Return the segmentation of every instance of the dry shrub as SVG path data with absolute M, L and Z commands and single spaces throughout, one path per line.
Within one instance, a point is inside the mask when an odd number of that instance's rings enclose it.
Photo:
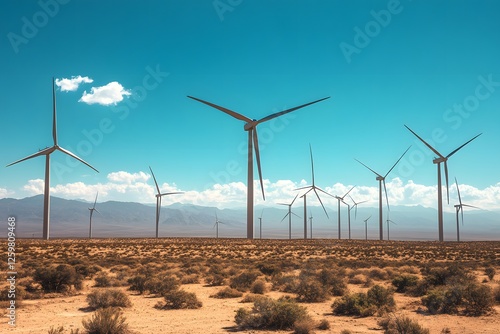
M 250 291 L 254 294 L 262 294 L 266 293 L 267 289 L 266 284 L 263 280 L 257 279 L 252 285 L 250 289 Z
M 311 318 L 307 317 L 305 319 L 299 320 L 295 322 L 293 327 L 294 329 L 294 334 L 308 334 L 312 333 L 314 328 L 315 328 L 315 324 L 313 320 Z
M 221 299 L 230 298 L 238 298 L 242 296 L 244 294 L 238 290 L 230 288 L 231 287 L 226 287 L 221 290 L 220 290 L 215 294 L 209 297 Z
M 200 281 L 199 276 L 196 274 L 191 274 L 189 275 L 183 276 L 181 280 L 181 284 L 198 284 Z
M 271 281 L 272 285 L 272 290 L 284 292 L 292 293 L 296 291 L 299 284 L 299 279 L 296 275 L 290 274 L 280 274 L 273 276 Z
M 131 333 L 125 318 L 120 310 L 116 308 L 104 308 L 96 311 L 93 315 L 89 320 L 83 319 L 82 324 L 87 334 L 127 334 Z
M 395 308 L 395 303 L 392 290 L 378 285 L 375 285 L 365 293 L 357 293 L 346 295 L 341 298 L 336 300 L 332 305 L 333 313 L 337 315 L 370 316 L 376 313 L 376 312 L 383 313 L 391 311 Z
M 301 279 L 301 280 L 295 292 L 296 292 L 299 301 L 304 302 L 312 303 L 317 302 L 322 302 L 328 299 L 329 295 L 325 287 L 319 282 L 313 278 L 309 277 Z
M 413 287 L 417 285 L 418 281 L 419 280 L 417 276 L 405 274 L 403 274 L 396 277 L 392 280 L 392 285 L 396 288 L 396 292 L 400 293 L 404 293 L 405 292 L 411 287 Z
M 327 330 L 331 328 L 330 323 L 327 319 L 323 319 L 318 323 L 317 328 L 320 330 Z
M 490 281 L 493 281 L 494 277 L 496 273 L 496 272 L 495 268 L 489 266 L 485 268 L 485 273 Z
M 245 295 L 245 297 L 239 302 L 244 303 L 253 303 L 260 299 L 264 298 L 268 298 L 263 295 L 257 294 L 253 294 L 252 293 Z
M 259 275 L 259 273 L 255 271 L 245 271 L 233 277 L 230 280 L 230 287 L 241 291 L 247 291 L 252 285 L 255 281 Z
M 395 315 L 385 318 L 377 323 L 384 329 L 384 334 L 430 334 L 429 329 L 424 328 L 415 320 L 403 315 L 398 316 Z
M 202 307 L 202 302 L 199 301 L 195 293 L 191 293 L 181 289 L 177 290 L 171 291 L 164 296 L 165 302 L 164 304 L 160 302 L 156 304 L 155 308 L 162 309 L 197 309 Z
M 123 291 L 115 289 L 111 289 L 102 291 L 98 290 L 88 294 L 86 300 L 89 304 L 89 307 L 93 309 L 107 308 L 110 307 L 130 307 L 131 303 L 129 298 Z
M 497 286 L 494 290 L 493 292 L 494 298 L 497 304 L 500 304 L 500 285 L 497 285 Z
M 349 278 L 348 283 L 356 285 L 364 284 L 366 283 L 366 279 L 364 275 L 362 274 L 358 274 L 354 276 Z
M 373 269 L 372 269 L 368 272 L 367 277 L 372 279 L 382 281 L 387 280 L 389 275 L 388 276 L 387 272 L 379 268 L 375 268 Z
M 82 276 L 78 274 L 73 266 L 66 264 L 60 264 L 62 265 L 37 268 L 34 273 L 33 279 L 41 285 L 44 292 L 62 292 L 70 290 L 73 287 L 78 290 L 82 288 Z
M 225 279 L 223 275 L 217 274 L 211 274 L 205 278 L 205 283 L 210 286 L 220 286 L 224 285 L 225 281 Z

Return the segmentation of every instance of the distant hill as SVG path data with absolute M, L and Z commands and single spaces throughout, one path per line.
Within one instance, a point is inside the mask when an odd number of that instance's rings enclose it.
M 167 237 L 215 237 L 215 213 L 223 224 L 219 226 L 219 237 L 246 237 L 246 209 L 224 209 L 186 204 L 177 203 L 161 207 L 160 236 Z M 96 204 L 99 212 L 93 215 L 93 237 L 153 237 L 155 233 L 155 205 L 126 202 L 108 201 Z M 437 210 L 420 206 L 391 206 L 390 219 L 398 224 L 390 226 L 391 239 L 406 240 L 435 240 L 437 236 Z M 20 199 L 5 198 L 0 200 L 0 219 L 4 222 L 1 224 L 0 237 L 7 236 L 7 216 L 15 216 L 17 221 L 17 237 L 42 237 L 43 195 Z M 93 204 L 79 200 L 68 200 L 51 196 L 51 212 L 50 237 L 87 237 L 89 225 L 89 208 Z M 465 212 L 465 224 L 460 226 L 462 240 L 500 240 L 500 212 L 470 210 Z M 281 220 L 287 212 L 287 207 L 281 208 L 258 206 L 255 209 L 255 238 L 259 238 L 259 216 L 263 213 L 263 238 L 288 238 L 288 218 Z M 324 238 L 337 238 L 337 212 L 328 207 L 329 219 L 327 219 L 322 207 L 308 207 L 308 216 L 313 213 L 313 237 Z M 351 214 L 351 238 L 364 239 L 364 219 L 371 215 L 368 225 L 370 239 L 378 239 L 378 208 L 359 206 L 356 219 L 352 210 Z M 303 238 L 303 207 L 297 206 L 292 211 L 302 218 L 293 217 L 292 238 Z M 445 240 L 456 240 L 456 222 L 454 213 L 445 213 Z M 347 207 L 342 207 L 341 212 L 342 238 L 348 238 L 347 218 Z M 386 226 L 387 212 L 384 208 L 384 238 L 387 238 Z

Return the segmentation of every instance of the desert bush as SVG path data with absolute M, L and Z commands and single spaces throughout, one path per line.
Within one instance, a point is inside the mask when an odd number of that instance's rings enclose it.
M 287 292 L 292 293 L 296 291 L 299 283 L 299 280 L 297 276 L 288 274 L 286 275 L 282 274 L 278 274 L 278 275 L 273 276 L 271 281 L 272 285 L 272 290 L 275 290 L 283 292 Z
M 261 273 L 267 276 L 272 276 L 281 272 L 282 271 L 281 267 L 274 264 L 264 263 L 258 263 L 256 267 Z
M 238 290 L 228 287 L 226 287 L 221 290 L 220 290 L 215 294 L 209 297 L 222 299 L 229 298 L 238 298 L 242 296 L 244 294 Z
M 293 334 L 308 334 L 312 333 L 314 328 L 315 328 L 315 324 L 313 320 L 308 317 L 301 320 L 296 321 L 293 326 L 294 330 Z
M 332 304 L 333 314 L 338 315 L 345 315 L 360 316 L 364 317 L 369 316 L 375 314 L 376 310 L 377 310 L 375 306 L 370 304 L 367 294 L 363 293 L 354 293 L 352 294 L 345 295 L 338 299 Z
M 82 288 L 82 277 L 78 274 L 73 266 L 66 264 L 62 264 L 57 266 L 41 267 L 36 269 L 32 278 L 41 285 L 44 292 L 61 292 L 70 290 L 73 287 L 78 290 Z
M 367 291 L 367 296 L 369 304 L 373 305 L 377 308 L 378 312 L 383 313 L 392 311 L 395 307 L 395 303 L 393 294 L 394 294 L 393 290 L 389 288 L 385 288 L 379 285 L 375 285 Z
M 253 303 L 258 300 L 264 298 L 268 298 L 263 295 L 259 294 L 251 294 L 252 293 L 245 295 L 245 297 L 239 302 L 244 303 Z
M 318 273 L 318 279 L 326 288 L 329 293 L 334 296 L 340 296 L 344 295 L 347 290 L 347 286 L 344 281 L 343 276 L 339 275 L 339 271 L 324 269 Z
M 230 279 L 230 287 L 241 291 L 247 291 L 255 281 L 259 275 L 259 273 L 254 271 L 245 271 L 235 276 Z
M 199 301 L 195 293 L 191 293 L 181 289 L 175 290 L 169 292 L 164 296 L 165 304 L 159 303 L 154 307 L 161 309 L 197 309 L 202 307 L 202 302 Z
M 434 289 L 430 291 L 425 295 L 425 296 L 421 298 L 422 304 L 427 308 L 429 313 L 431 314 L 435 314 L 439 313 L 443 306 L 445 298 L 444 297 L 444 291 L 441 289 Z
M 396 288 L 396 292 L 401 293 L 403 293 L 407 291 L 409 287 L 413 287 L 417 285 L 418 281 L 418 277 L 413 275 L 404 274 L 396 277 L 392 280 L 392 285 Z
M 92 278 L 94 275 L 102 270 L 100 266 L 94 265 L 90 265 L 86 263 L 84 263 L 74 264 L 70 262 L 74 267 L 77 273 L 81 275 L 82 277 L 87 278 Z
M 145 275 L 140 275 L 140 274 L 128 279 L 128 284 L 130 284 L 129 289 L 130 290 L 139 292 L 139 294 L 142 294 L 147 290 L 146 286 L 147 278 Z
M 386 318 L 382 319 L 378 324 L 384 329 L 384 334 L 430 334 L 429 329 L 424 328 L 416 321 L 406 316 L 393 316 Z
M 490 287 L 485 285 L 481 285 L 476 283 L 467 285 L 464 290 L 463 297 L 465 309 L 464 310 L 465 314 L 473 316 L 479 316 L 485 314 L 491 310 L 494 303 L 492 291 Z
M 198 275 L 196 274 L 191 274 L 189 275 L 183 276 L 181 280 L 181 284 L 198 284 L 200 281 L 200 279 Z
M 496 272 L 495 268 L 491 267 L 486 267 L 485 269 L 485 273 L 490 281 L 492 281 L 493 280 L 496 273 Z
M 292 300 L 284 298 L 276 300 L 268 298 L 263 298 L 256 300 L 251 310 L 241 308 L 236 311 L 235 322 L 242 328 L 274 329 L 287 330 L 292 329 L 295 323 L 309 317 L 306 308 L 299 305 Z
M 258 279 L 251 285 L 250 290 L 250 292 L 254 294 L 264 294 L 268 291 L 267 290 L 266 282 L 262 280 Z
M 64 327 L 62 326 L 56 328 L 52 326 L 51 327 L 50 329 L 49 329 L 47 333 L 50 334 L 63 334 L 64 332 Z
M 318 323 L 317 328 L 320 330 L 327 330 L 331 328 L 330 323 L 327 319 L 323 319 Z
M 111 307 L 130 307 L 131 303 L 129 298 L 123 291 L 115 289 L 110 289 L 108 290 L 100 290 L 94 291 L 88 294 L 86 300 L 89 304 L 89 307 L 93 309 L 97 309 Z
M 351 284 L 357 285 L 366 283 L 366 279 L 363 274 L 359 274 L 349 278 L 348 281 Z
M 120 310 L 116 308 L 104 308 L 96 311 L 93 315 L 89 320 L 84 319 L 81 323 L 88 334 L 127 334 L 131 333 L 125 318 Z
M 211 274 L 205 278 L 205 283 L 210 286 L 220 286 L 224 285 L 225 279 L 223 275 L 217 274 Z
M 152 294 L 163 296 L 171 291 L 177 290 L 179 288 L 180 284 L 179 280 L 173 276 L 167 276 L 163 277 L 154 277 L 147 279 L 144 286 L 146 290 L 147 290 Z
M 300 282 L 295 292 L 296 292 L 299 301 L 312 303 L 315 302 L 321 302 L 325 301 L 328 297 L 328 293 L 325 287 L 319 282 L 313 278 L 303 278 Z
M 388 275 L 387 272 L 379 268 L 375 268 L 373 269 L 372 269 L 368 272 L 367 277 L 368 277 L 375 280 L 383 281 L 388 279 Z
M 497 304 L 500 304 L 500 285 L 499 285 L 494 289 L 493 294 L 494 298 Z
M 340 334 L 352 334 L 353 332 L 351 330 L 345 329 L 341 331 Z

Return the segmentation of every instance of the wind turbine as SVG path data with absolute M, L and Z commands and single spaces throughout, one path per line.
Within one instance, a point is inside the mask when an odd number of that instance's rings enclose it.
M 9 164 L 6 167 L 13 165 L 26 160 L 40 156 L 45 156 L 46 160 L 45 167 L 44 198 L 43 234 L 42 238 L 49 241 L 50 209 L 50 155 L 55 151 L 59 151 L 77 160 L 98 172 L 98 170 L 68 150 L 58 145 L 57 130 L 56 100 L 55 84 L 54 77 L 52 79 L 53 114 L 52 127 L 53 146 L 47 147 L 33 154 Z
M 386 197 L 386 201 L 388 209 L 389 210 L 389 206 L 388 197 L 387 193 L 385 180 L 388 175 L 394 168 L 399 162 L 402 158 L 407 152 L 410 149 L 411 145 L 401 156 L 385 175 L 383 176 L 376 172 L 372 169 L 360 161 L 356 159 L 355 160 L 359 162 L 362 165 L 371 171 L 376 175 L 377 175 L 376 180 L 379 181 L 379 236 L 380 240 L 383 240 L 383 223 L 382 202 L 382 183 Z
M 351 234 L 350 221 L 350 217 L 351 217 L 350 213 L 352 209 L 355 209 L 355 220 L 357 217 L 357 206 L 362 203 L 367 202 L 367 200 L 359 202 L 355 202 L 353 198 L 349 195 L 348 195 L 352 202 L 354 203 L 353 206 L 349 206 L 348 204 L 348 223 L 349 235 L 349 239 L 351 239 Z
M 477 135 L 454 150 L 446 156 L 444 156 L 419 136 L 415 132 L 405 125 L 406 128 L 412 133 L 421 141 L 432 151 L 439 157 L 433 159 L 433 163 L 437 165 L 437 179 L 438 201 L 438 234 L 440 242 L 444 241 L 443 213 L 442 193 L 441 176 L 441 163 L 444 163 L 445 178 L 446 182 L 447 200 L 449 205 L 449 196 L 448 173 L 447 160 L 458 151 L 466 145 L 475 139 L 483 133 Z
M 98 192 L 97 192 L 94 204 L 92 208 L 88 208 L 90 211 L 90 218 L 89 235 L 89 239 L 93 238 L 92 237 L 92 219 L 93 213 L 94 211 L 100 214 L 100 212 L 95 208 L 98 195 Z
M 365 240 L 367 240 L 367 223 L 370 218 L 371 218 L 371 214 L 367 219 L 364 220 L 365 226 Z
M 217 212 L 215 212 L 215 215 L 216 219 L 215 223 L 213 227 L 216 227 L 216 237 L 218 240 L 219 234 L 219 224 L 224 224 L 223 222 L 219 221 L 217 216 Z
M 290 204 L 282 203 L 278 203 L 278 205 L 284 205 L 288 206 L 288 213 L 282 218 L 281 223 L 288 215 L 289 219 L 289 239 L 291 239 L 291 219 L 292 214 L 300 218 L 300 217 L 291 211 L 291 208 L 298 196 L 298 193 Z
M 310 239 L 314 238 L 313 237 L 313 231 L 312 233 L 313 229 L 312 228 L 313 224 L 312 226 L 313 219 L 312 210 L 311 210 L 309 219 L 310 225 Z
M 347 196 L 355 187 L 354 185 L 349 191 L 342 196 L 334 196 L 338 201 L 338 239 L 341 239 L 341 229 L 340 210 L 340 201 L 348 206 L 348 213 L 349 211 L 349 206 L 344 200 L 345 196 Z M 350 226 L 350 221 L 348 225 Z
M 387 225 L 387 239 L 390 240 L 390 232 L 389 227 L 391 223 L 395 225 L 398 225 L 395 222 L 389 219 L 389 214 L 388 217 L 386 221 Z
M 296 110 L 327 99 L 330 97 L 324 98 L 305 104 L 266 116 L 258 120 L 249 118 L 233 111 L 206 101 L 190 96 L 187 97 L 217 109 L 235 118 L 245 122 L 244 130 L 248 132 L 248 158 L 247 191 L 247 239 L 253 239 L 254 231 L 253 223 L 254 207 L 253 169 L 253 149 L 255 146 L 255 153 L 261 188 L 263 199 L 265 199 L 260 160 L 257 131 L 257 125 Z
M 457 242 L 460 242 L 459 220 L 459 212 L 461 212 L 462 220 L 462 226 L 463 224 L 464 219 L 463 216 L 463 207 L 469 207 L 473 208 L 480 209 L 480 208 L 470 205 L 462 203 L 461 197 L 458 185 L 457 179 L 455 177 L 455 182 L 456 184 L 459 201 L 459 204 L 453 206 L 456 208 L 456 213 L 457 233 Z
M 156 198 L 156 238 L 160 237 L 159 236 L 159 223 L 161 207 L 161 200 L 162 196 L 177 194 L 181 194 L 184 192 L 179 192 L 161 193 L 160 189 L 154 174 L 151 167 L 149 165 L 149 168 L 153 177 L 157 191 Z
M 307 209 L 306 202 L 307 194 L 313 190 L 315 194 L 324 210 L 325 214 L 326 214 L 327 218 L 329 218 L 328 214 L 321 200 L 317 191 L 318 190 L 328 195 L 333 197 L 332 195 L 326 192 L 315 185 L 314 168 L 312 150 L 311 145 L 309 145 L 310 147 L 311 169 L 312 167 L 312 185 L 303 187 L 297 189 L 295 190 L 309 189 L 300 197 L 305 199 L 304 200 L 304 239 L 307 239 Z
M 263 210 L 265 209 L 262 209 L 260 217 L 258 218 L 259 220 L 259 228 L 260 226 L 259 230 L 260 230 L 259 238 L 262 239 L 262 222 Z

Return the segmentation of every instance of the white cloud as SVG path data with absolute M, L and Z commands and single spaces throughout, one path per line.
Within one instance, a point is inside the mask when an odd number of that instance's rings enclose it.
M 61 91 L 76 91 L 81 83 L 92 83 L 93 81 L 94 80 L 88 77 L 87 76 L 83 77 L 79 75 L 80 76 L 72 76 L 71 79 L 65 78 L 61 79 L 57 79 L 55 80 L 55 84 L 59 87 L 60 87 Z
M 92 87 L 90 93 L 84 92 L 79 102 L 83 102 L 89 104 L 95 104 L 95 103 L 106 106 L 114 104 L 115 106 L 118 102 L 122 101 L 124 96 L 130 96 L 131 94 L 129 91 L 125 90 L 123 86 L 118 82 L 114 81 L 107 84 L 107 85 L 99 87 Z
M 29 179 L 28 184 L 24 185 L 23 189 L 32 195 L 44 194 L 44 184 L 45 184 L 44 180 L 40 179 L 33 179 L 35 180 L 30 180 Z
M 140 181 L 146 182 L 150 177 L 150 175 L 143 172 L 142 171 L 138 173 L 130 173 L 123 171 L 117 171 L 119 172 L 114 172 L 110 173 L 107 175 L 107 179 L 113 182 L 127 183 L 131 183 L 135 182 Z

